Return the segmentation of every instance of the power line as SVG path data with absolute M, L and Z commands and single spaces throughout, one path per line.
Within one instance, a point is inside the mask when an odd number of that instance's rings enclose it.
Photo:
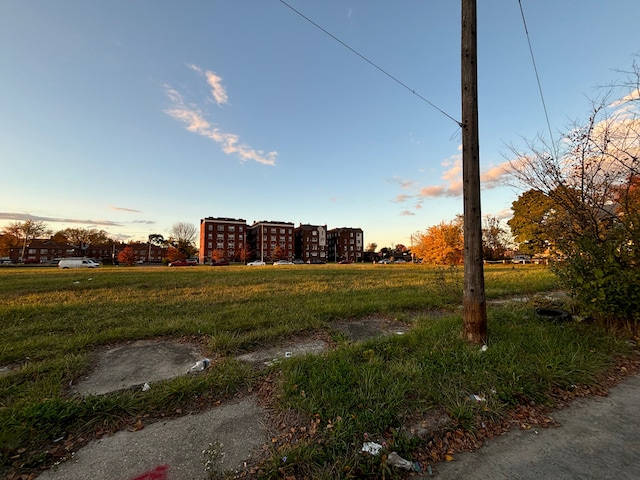
M 557 159 L 557 153 L 555 150 L 555 144 L 545 101 L 542 87 L 537 68 L 533 51 L 527 26 L 524 12 L 521 0 L 518 0 L 522 18 L 524 28 L 527 39 L 532 62 L 543 108 L 549 133 L 550 135 L 551 145 L 554 151 L 554 155 Z
M 315 22 L 300 12 L 283 0 L 278 0 L 284 5 L 301 17 L 313 25 L 324 33 L 374 67 L 387 76 L 438 111 L 456 123 L 460 127 L 464 126 L 457 120 L 411 88 L 394 76 L 357 51 Z

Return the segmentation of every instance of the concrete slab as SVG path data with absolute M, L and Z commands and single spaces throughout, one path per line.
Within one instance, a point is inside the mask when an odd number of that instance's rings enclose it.
M 341 332 L 351 340 L 356 341 L 362 341 L 378 337 L 399 334 L 403 334 L 409 331 L 411 327 L 381 316 L 372 316 L 357 320 L 340 321 L 332 323 L 331 327 Z
M 608 397 L 591 397 L 574 401 L 569 408 L 554 413 L 553 418 L 562 425 L 556 428 L 511 431 L 502 437 L 488 441 L 485 446 L 472 453 L 459 454 L 454 461 L 436 465 L 441 480 L 462 478 L 466 480 L 505 479 L 531 480 L 550 479 L 568 480 L 579 479 L 640 479 L 640 389 L 640 376 L 636 376 L 611 389 Z
M 265 367 L 287 358 L 309 354 L 320 354 L 328 349 L 327 343 L 321 340 L 309 340 L 305 341 L 300 341 L 294 344 L 284 345 L 247 353 L 236 357 L 237 360 L 249 363 L 257 367 Z
M 191 366 L 204 356 L 192 345 L 166 341 L 138 341 L 132 343 L 111 348 L 97 353 L 97 363 L 95 369 L 88 375 L 72 387 L 72 391 L 83 396 L 91 394 L 97 395 L 173 378 L 187 374 Z
M 262 422 L 266 415 L 253 398 L 249 397 L 240 401 L 215 408 L 204 413 L 154 423 L 138 431 L 120 431 L 110 437 L 95 440 L 74 454 L 73 458 L 41 474 L 38 480 L 121 480 L 132 479 L 161 465 L 168 465 L 166 480 L 188 479 L 193 480 L 208 480 L 213 472 L 241 471 L 243 464 L 257 458 L 259 446 L 267 442 L 269 438 Z M 207 470 L 206 461 L 212 461 Z M 207 453 L 212 449 L 216 454 Z

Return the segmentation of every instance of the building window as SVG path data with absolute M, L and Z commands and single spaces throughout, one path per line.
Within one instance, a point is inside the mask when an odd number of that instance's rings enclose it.
M 228 226 L 228 231 L 231 232 L 235 232 L 235 226 Z
M 209 231 L 213 230 L 213 226 L 214 225 L 210 224 L 209 223 L 208 228 Z
M 224 225 L 217 225 L 217 231 L 224 231 Z
M 212 242 L 208 242 L 207 247 L 209 248 L 207 249 L 211 249 L 213 248 L 213 244 Z

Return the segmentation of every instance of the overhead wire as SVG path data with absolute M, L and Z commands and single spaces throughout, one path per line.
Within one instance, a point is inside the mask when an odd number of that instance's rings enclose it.
M 378 70 L 387 76 L 426 103 L 456 123 L 459 127 L 463 127 L 462 123 L 430 101 L 421 95 L 387 71 L 363 55 L 318 24 L 308 17 L 283 0 L 278 0 L 284 5 L 327 35 Z
M 551 146 L 553 150 L 553 154 L 557 159 L 557 154 L 554 139 L 544 96 L 541 82 L 536 63 L 525 16 L 521 0 L 518 0 L 525 32 L 528 44 L 529 50 L 538 87 L 539 92 L 550 137 Z

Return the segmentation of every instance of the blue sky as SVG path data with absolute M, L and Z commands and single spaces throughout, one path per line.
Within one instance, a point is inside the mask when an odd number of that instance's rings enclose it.
M 52 231 L 73 227 L 103 229 L 121 240 L 144 240 L 152 233 L 166 234 L 175 222 L 199 223 L 206 216 L 282 221 L 363 228 L 366 244 L 409 244 L 411 235 L 462 212 L 459 126 L 454 122 L 295 13 L 279 0 L 112 1 L 0 1 L 0 225 L 32 218 L 44 221 Z M 286 0 L 292 6 L 454 118 L 460 119 L 460 1 Z M 585 115 L 600 86 L 616 81 L 640 51 L 637 0 L 521 0 L 554 134 Z M 482 214 L 507 218 L 518 192 L 497 182 L 499 167 L 509 156 L 507 146 L 548 132 L 517 0 L 478 1 L 480 159 L 483 173 Z

